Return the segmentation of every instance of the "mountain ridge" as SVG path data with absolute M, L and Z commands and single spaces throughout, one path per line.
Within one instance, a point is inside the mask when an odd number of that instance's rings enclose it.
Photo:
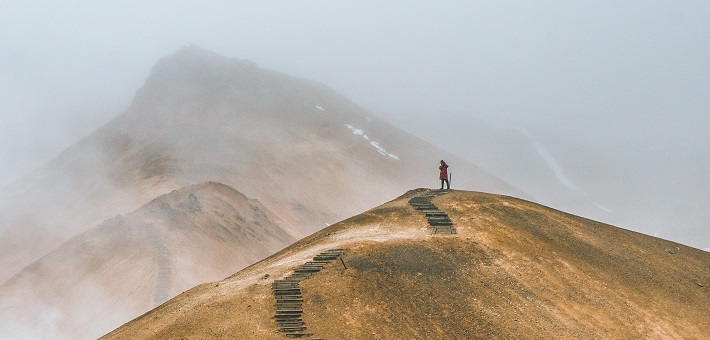
M 324 338 L 589 338 L 700 338 L 710 330 L 706 321 L 709 311 L 710 254 L 697 249 L 582 218 L 513 197 L 454 190 L 431 201 L 453 221 L 457 234 L 448 236 L 432 235 L 424 215 L 411 207 L 407 200 L 422 193 L 415 191 L 326 228 L 223 280 L 197 286 L 108 334 L 102 338 L 241 337 L 272 339 L 285 338 L 274 319 L 276 312 L 272 283 L 287 276 L 319 254 L 329 249 L 343 249 L 342 261 L 334 261 L 300 283 L 305 333 Z

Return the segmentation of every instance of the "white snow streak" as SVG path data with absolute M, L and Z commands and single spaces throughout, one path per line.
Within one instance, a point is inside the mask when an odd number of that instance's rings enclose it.
M 543 159 L 548 166 L 554 173 L 558 180 L 564 185 L 570 189 L 574 191 L 579 191 L 577 185 L 570 179 L 564 175 L 562 168 L 556 160 L 550 151 L 541 144 L 533 140 L 534 145 L 537 152 Z
M 577 185 L 569 178 L 564 175 L 562 168 L 556 160 L 553 155 L 544 145 L 537 141 L 529 131 L 523 128 L 512 126 L 508 126 L 488 119 L 488 123 L 496 127 L 506 129 L 513 130 L 519 132 L 528 138 L 533 144 L 537 152 L 542 158 L 547 166 L 552 170 L 558 180 L 566 187 L 574 191 L 578 192 L 580 191 Z M 605 208 L 599 206 L 603 209 Z
M 370 140 L 370 137 L 364 133 L 365 132 L 361 129 L 356 128 L 348 124 L 344 124 L 354 135 L 358 135 L 369 142 L 369 144 L 375 148 L 381 155 L 397 160 L 399 160 L 399 157 L 393 154 L 387 152 L 378 142 Z
M 605 211 L 609 213 L 613 213 L 613 210 L 610 209 L 596 202 L 593 202 L 594 205 L 600 209 Z
M 315 106 L 315 108 L 321 111 L 325 112 L 324 108 L 321 106 Z

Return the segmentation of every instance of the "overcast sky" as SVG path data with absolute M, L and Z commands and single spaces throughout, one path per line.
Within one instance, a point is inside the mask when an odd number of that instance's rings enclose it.
M 615 147 L 620 142 L 642 143 L 650 139 L 681 139 L 691 147 L 710 149 L 710 24 L 710 1 L 428 1 L 31 1 L 0 1 L 0 186 L 8 183 L 43 163 L 126 108 L 157 60 L 191 43 L 229 57 L 254 60 L 260 66 L 315 80 L 330 86 L 381 117 L 406 114 L 410 115 L 469 114 L 487 117 L 523 127 L 550 129 L 601 147 Z

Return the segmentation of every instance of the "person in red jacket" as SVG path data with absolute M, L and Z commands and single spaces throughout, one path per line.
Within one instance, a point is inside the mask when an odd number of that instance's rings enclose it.
M 448 171 L 447 173 L 448 165 L 443 161 L 445 160 L 441 160 L 440 162 L 439 171 L 440 169 L 440 174 L 439 178 L 441 181 L 441 189 L 439 190 L 444 190 L 444 182 L 446 183 L 447 189 L 448 191 L 450 188 L 448 177 Z

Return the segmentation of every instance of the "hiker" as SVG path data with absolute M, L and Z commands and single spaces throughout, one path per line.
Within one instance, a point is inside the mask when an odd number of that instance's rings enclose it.
M 441 160 L 440 162 L 439 171 L 440 169 L 440 174 L 439 178 L 441 181 L 441 189 L 439 190 L 444 190 L 444 182 L 446 182 L 446 189 L 449 190 L 450 188 L 448 177 L 448 171 L 447 173 L 448 165 L 443 161 L 445 160 Z

